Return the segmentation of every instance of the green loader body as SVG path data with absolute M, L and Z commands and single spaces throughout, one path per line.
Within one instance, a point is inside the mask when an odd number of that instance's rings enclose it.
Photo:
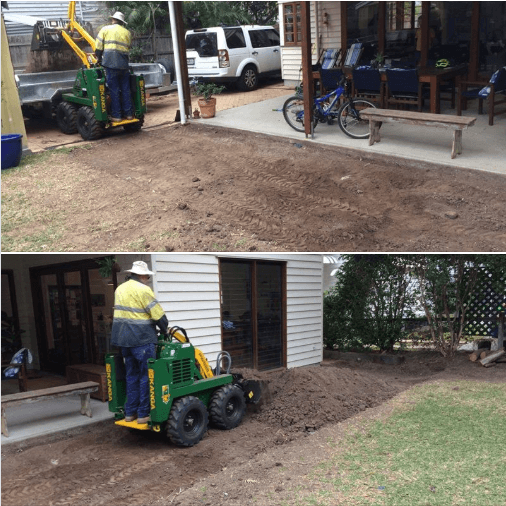
M 56 118 L 61 130 L 68 134 L 79 132 L 85 140 L 94 140 L 102 136 L 105 130 L 112 127 L 123 126 L 125 130 L 134 132 L 141 129 L 144 121 L 144 116 L 147 111 L 145 81 L 143 75 L 136 75 L 130 70 L 130 88 L 134 111 L 134 120 L 124 120 L 114 123 L 110 120 L 108 91 L 106 83 L 105 68 L 99 67 L 78 69 L 72 92 L 62 94 L 62 101 L 58 106 L 56 113 Z
M 202 376 L 193 345 L 189 342 L 183 343 L 162 338 L 157 342 L 156 359 L 148 359 L 148 367 L 150 402 L 150 421 L 146 424 L 125 421 L 126 383 L 126 374 L 123 359 L 119 354 L 110 353 L 106 355 L 106 369 L 109 400 L 109 410 L 115 414 L 116 424 L 138 429 L 159 432 L 164 428 L 173 443 L 183 446 L 191 446 L 199 441 L 206 432 L 209 419 L 212 424 L 223 429 L 232 429 L 240 423 L 245 413 L 247 402 L 257 403 L 260 397 L 260 387 L 258 383 L 250 380 L 244 380 L 241 375 L 225 373 L 206 378 Z

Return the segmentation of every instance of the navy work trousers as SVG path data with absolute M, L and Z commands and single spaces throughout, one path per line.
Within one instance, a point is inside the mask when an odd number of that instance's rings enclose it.
M 116 69 L 106 68 L 106 79 L 111 99 L 111 116 L 115 118 L 123 118 L 127 116 L 133 116 L 133 107 L 130 88 L 130 74 L 129 69 Z
M 150 412 L 148 366 L 147 362 L 149 358 L 155 358 L 156 353 L 155 344 L 147 344 L 136 347 L 121 347 L 121 353 L 125 360 L 126 376 L 126 383 L 127 399 L 125 405 L 125 416 L 132 416 L 137 414 L 138 418 L 143 418 L 149 416 Z

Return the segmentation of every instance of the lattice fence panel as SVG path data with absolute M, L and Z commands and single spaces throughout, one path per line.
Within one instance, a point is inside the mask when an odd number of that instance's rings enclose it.
M 476 287 L 475 292 L 476 295 L 471 303 L 467 313 L 468 322 L 465 329 L 466 335 L 485 336 L 489 335 L 497 336 L 497 331 L 499 308 L 500 306 L 504 312 L 506 303 L 506 274 L 502 275 L 499 280 L 492 280 L 492 274 L 488 273 L 484 280 Z

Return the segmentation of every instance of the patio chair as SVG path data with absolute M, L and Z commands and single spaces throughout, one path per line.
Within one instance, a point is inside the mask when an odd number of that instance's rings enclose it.
M 423 88 L 422 83 L 419 82 L 417 69 L 386 69 L 387 79 L 387 89 L 385 101 L 386 109 L 395 104 L 408 105 L 416 105 L 418 112 L 422 111 L 424 98 L 426 98 L 426 92 Z
M 337 87 L 337 82 L 340 78 L 342 74 L 342 71 L 336 68 L 341 51 L 340 49 L 324 49 L 317 64 L 313 66 L 313 73 L 316 69 L 319 74 L 315 79 L 315 94 L 324 93 L 327 91 L 331 91 Z
M 346 56 L 344 60 L 344 67 L 355 67 L 358 63 L 362 54 L 364 48 L 362 43 L 356 43 L 351 45 L 350 49 L 348 49 Z
M 506 109 L 499 111 L 495 110 L 497 105 L 506 104 L 506 66 L 495 72 L 488 83 L 473 81 L 463 80 L 459 82 L 459 91 L 457 103 L 457 115 L 462 115 L 462 110 L 467 110 L 467 100 L 478 99 L 478 113 L 483 115 L 483 101 L 486 99 L 489 118 L 489 125 L 492 126 L 494 121 L 494 116 L 501 114 L 506 113 Z M 473 86 L 469 90 L 468 86 Z
M 352 95 L 358 97 L 363 98 L 367 98 L 373 101 L 379 102 L 381 108 L 384 108 L 384 85 L 381 80 L 381 76 L 379 70 L 370 66 L 360 66 L 352 70 L 353 82 Z

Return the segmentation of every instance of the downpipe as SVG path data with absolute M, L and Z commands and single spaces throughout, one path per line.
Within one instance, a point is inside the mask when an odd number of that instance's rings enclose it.
M 169 8 L 170 20 L 172 39 L 174 50 L 174 59 L 176 75 L 176 79 L 178 84 L 178 93 L 181 124 L 186 124 L 187 122 L 185 106 L 184 100 L 183 89 L 181 85 L 182 81 L 181 74 L 181 60 L 180 62 L 178 47 L 179 49 L 178 40 L 178 36 L 176 27 L 177 25 L 174 5 L 174 1 L 168 1 Z

